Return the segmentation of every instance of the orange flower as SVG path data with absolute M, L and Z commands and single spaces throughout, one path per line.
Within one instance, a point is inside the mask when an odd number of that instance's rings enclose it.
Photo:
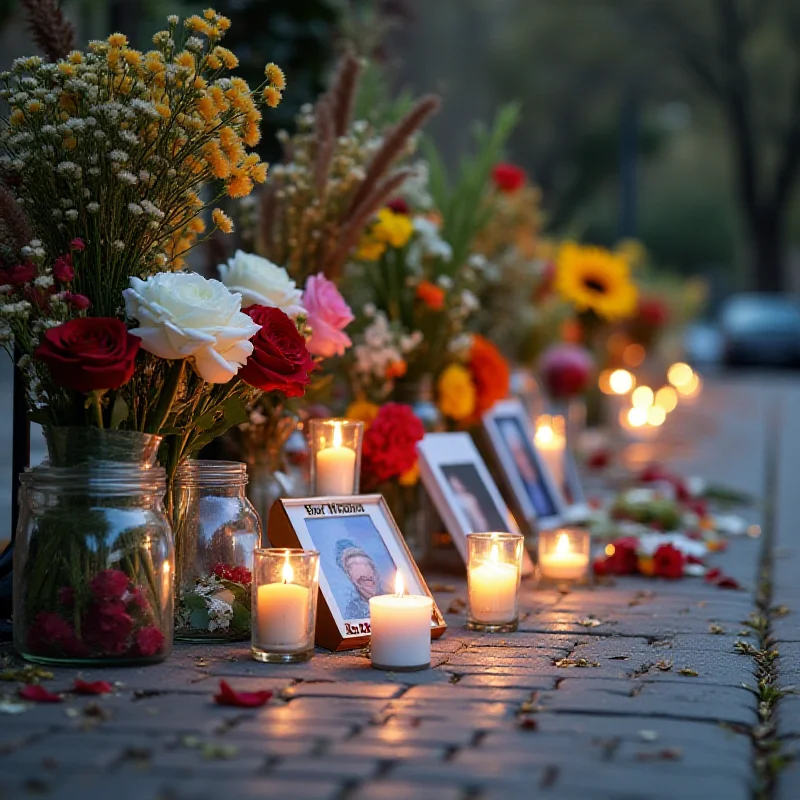
M 387 380 L 397 379 L 404 377 L 407 371 L 407 364 L 403 359 L 392 362 L 386 367 L 385 376 Z
M 561 328 L 561 337 L 564 342 L 572 344 L 580 344 L 583 340 L 583 333 L 581 324 L 576 320 L 571 318 L 563 321 Z
M 497 402 L 507 397 L 510 386 L 510 369 L 508 363 L 496 347 L 490 341 L 475 333 L 472 338 L 472 344 L 470 352 L 468 366 L 472 374 L 476 389 L 476 414 L 479 416 L 490 409 Z
M 440 311 L 444 308 L 445 302 L 445 291 L 431 282 L 424 280 L 417 285 L 416 292 L 416 297 L 422 301 L 424 305 L 433 311 Z

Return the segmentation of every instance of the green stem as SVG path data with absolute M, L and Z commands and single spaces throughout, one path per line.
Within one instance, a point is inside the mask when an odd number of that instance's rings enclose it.
M 96 392 L 92 394 L 92 404 L 95 418 L 98 428 L 103 429 L 104 427 L 102 405 L 102 394 Z
M 166 385 L 161 394 L 161 398 L 157 407 L 155 417 L 155 422 L 149 424 L 149 433 L 159 433 L 169 415 L 171 409 L 173 405 L 184 376 L 185 371 L 186 359 L 179 361 L 179 365 L 176 369 L 174 364 Z

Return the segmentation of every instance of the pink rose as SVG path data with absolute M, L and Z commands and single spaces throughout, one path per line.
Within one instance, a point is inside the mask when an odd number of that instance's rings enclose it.
M 312 355 L 328 358 L 336 355 L 341 356 L 352 343 L 350 339 L 342 330 L 354 319 L 354 315 L 334 284 L 321 274 L 308 277 L 303 296 L 303 304 L 307 312 L 308 322 L 312 330 L 311 338 L 307 343 L 307 348 Z

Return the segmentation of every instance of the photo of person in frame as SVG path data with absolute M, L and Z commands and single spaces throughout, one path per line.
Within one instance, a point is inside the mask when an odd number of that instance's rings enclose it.
M 497 427 L 503 442 L 512 459 L 525 491 L 538 517 L 543 518 L 551 517 L 557 515 L 557 508 L 548 486 L 543 479 L 538 459 L 532 444 L 528 439 L 522 426 L 516 417 L 498 417 L 496 421 Z
M 344 620 L 349 621 L 365 620 L 370 616 L 369 599 L 375 596 L 392 593 L 397 567 L 370 515 L 359 515 L 354 516 L 306 518 L 306 526 L 314 546 L 320 553 L 321 567 L 329 583 L 334 599 Z
M 479 472 L 472 463 L 442 465 L 441 470 L 454 496 L 459 508 L 468 522 L 469 532 L 508 531 L 508 523 L 498 509 Z

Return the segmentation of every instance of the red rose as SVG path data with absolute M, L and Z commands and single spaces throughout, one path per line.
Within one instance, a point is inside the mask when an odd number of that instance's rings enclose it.
M 239 377 L 247 383 L 266 392 L 277 391 L 288 397 L 301 397 L 310 382 L 310 374 L 315 366 L 303 337 L 298 331 L 293 321 L 280 309 L 255 305 L 243 310 L 262 328 L 251 340 L 254 350 L 245 365 L 239 372 Z
M 383 482 L 400 476 L 412 469 L 417 462 L 416 444 L 425 436 L 425 430 L 423 424 L 413 412 L 410 406 L 394 403 L 387 403 L 382 407 L 364 435 L 362 454 L 362 470 L 364 487 L 370 489 Z
M 686 559 L 682 552 L 670 544 L 663 544 L 654 552 L 653 559 L 654 572 L 658 576 L 670 579 L 676 579 L 683 576 L 684 566 Z
M 163 647 L 165 639 L 161 631 L 156 626 L 148 626 L 139 630 L 136 634 L 136 645 L 139 652 L 144 656 L 151 656 L 160 652 Z
M 53 274 L 56 280 L 62 283 L 69 283 L 75 278 L 75 271 L 71 261 L 71 257 L 69 256 L 57 258 L 53 266 Z
M 96 574 L 90 583 L 90 587 L 93 597 L 99 602 L 119 600 L 125 595 L 129 587 L 129 580 L 127 575 L 123 572 L 119 570 L 107 569 Z
M 410 212 L 410 208 L 406 200 L 400 196 L 391 200 L 386 204 L 388 208 L 397 214 L 403 214 L 408 215 Z
M 83 295 L 70 292 L 65 292 L 60 295 L 64 301 L 71 305 L 78 311 L 86 310 L 91 305 L 91 301 Z
M 35 357 L 46 364 L 56 382 L 69 389 L 85 393 L 97 390 L 116 389 L 129 381 L 134 373 L 136 356 L 141 343 L 139 338 L 131 335 L 122 321 L 112 318 L 98 318 L 76 318 L 46 331 L 43 340 L 34 353 Z
M 626 575 L 635 574 L 638 570 L 638 556 L 637 554 L 638 542 L 635 538 L 629 537 L 623 537 L 613 542 L 611 546 L 614 549 L 605 561 L 605 574 Z
M 17 265 L 8 270 L 4 270 L 0 271 L 0 282 L 5 284 L 18 285 L 29 283 L 37 276 L 37 270 L 34 264 L 30 262 L 26 262 L 25 264 Z
M 570 398 L 583 393 L 588 387 L 593 371 L 594 366 L 592 357 L 585 348 L 572 344 L 557 344 L 547 349 L 540 360 L 539 368 L 543 383 L 550 397 L 555 399 Z
M 660 300 L 656 298 L 641 298 L 639 302 L 638 314 L 639 318 L 644 324 L 656 327 L 660 327 L 666 324 L 669 318 L 669 312 L 667 306 Z
M 522 188 L 526 181 L 526 175 L 523 169 L 515 165 L 508 163 L 499 163 L 493 169 L 492 174 L 492 178 L 498 190 L 505 193 L 513 193 Z

